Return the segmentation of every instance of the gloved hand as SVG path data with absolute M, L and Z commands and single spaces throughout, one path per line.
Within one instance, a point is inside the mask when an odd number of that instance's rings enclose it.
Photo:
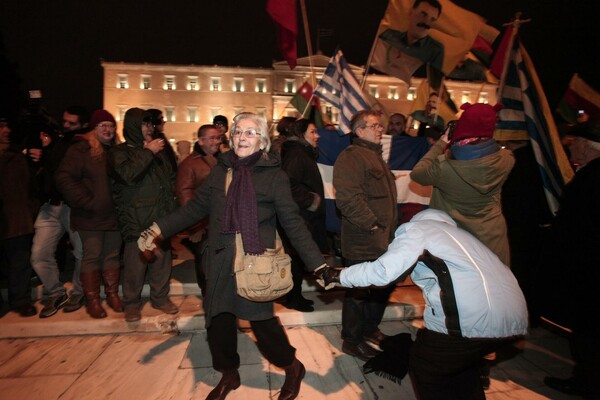
M 340 283 L 340 276 L 341 270 L 336 268 L 331 267 L 326 264 L 325 263 L 312 272 L 317 276 L 317 283 L 321 286 L 326 290 L 328 290 L 334 287 Z
M 159 227 L 155 222 L 151 226 L 142 232 L 137 242 L 139 250 L 142 252 L 152 251 L 157 248 L 155 241 L 159 242 L 161 238 L 161 231 Z

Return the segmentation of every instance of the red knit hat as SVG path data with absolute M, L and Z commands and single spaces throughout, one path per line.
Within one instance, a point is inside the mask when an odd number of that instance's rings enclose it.
M 111 122 L 116 125 L 116 123 L 115 119 L 111 113 L 103 109 L 99 109 L 99 110 L 94 111 L 91 117 L 90 122 L 90 128 L 94 128 L 99 124 L 106 121 Z
M 452 136 L 451 143 L 468 138 L 477 138 L 481 137 L 492 138 L 496 126 L 497 112 L 503 108 L 503 105 L 499 103 L 493 106 L 488 104 L 480 103 L 473 104 L 465 103 L 460 108 L 464 111 L 457 122 Z

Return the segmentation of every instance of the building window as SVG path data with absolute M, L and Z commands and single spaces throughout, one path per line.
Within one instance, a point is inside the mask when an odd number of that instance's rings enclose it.
M 141 78 L 140 89 L 147 90 L 151 89 L 151 84 L 150 79 L 152 78 L 148 75 L 142 75 Z
M 221 107 L 211 107 L 210 111 L 210 116 L 209 123 L 213 123 L 212 122 L 214 118 L 214 117 L 221 114 Z
M 415 87 L 409 87 L 407 94 L 407 100 L 412 101 L 416 100 L 417 96 L 417 92 Z
M 449 96 L 452 101 L 456 100 L 454 98 L 454 91 L 450 89 L 447 90 Z
M 266 114 L 267 110 L 266 107 L 256 107 L 256 114 L 259 116 L 266 118 Z
M 243 112 L 244 108 L 245 107 L 238 106 L 237 107 L 233 107 L 233 112 L 234 116 L 239 114 Z
M 481 103 L 487 104 L 489 101 L 489 96 L 487 92 L 481 92 L 479 96 L 478 102 Z
M 199 118 L 198 117 L 198 107 L 196 106 L 189 106 L 187 107 L 188 111 L 188 122 L 198 122 Z
M 295 85 L 295 79 L 285 79 L 285 83 L 284 92 L 287 93 L 295 93 L 296 90 Z
M 256 81 L 256 92 L 261 93 L 266 93 L 266 79 L 262 78 L 257 78 Z
M 466 91 L 463 91 L 462 93 L 461 100 L 461 104 L 463 104 L 469 102 L 470 102 L 470 92 Z
M 233 90 L 235 92 L 243 92 L 244 90 L 243 78 L 238 77 L 234 77 L 234 81 Z
M 397 100 L 399 99 L 398 89 L 399 88 L 390 86 L 388 90 L 388 99 L 392 99 Z
M 199 89 L 199 81 L 197 76 L 188 76 L 187 79 L 188 80 L 187 85 L 187 90 L 196 91 L 200 90 Z
M 127 89 L 128 87 L 128 75 L 126 74 L 119 74 L 118 77 L 117 84 L 117 88 L 123 89 Z
M 119 105 L 117 106 L 116 119 L 118 121 L 122 121 L 124 118 L 124 116 L 128 108 L 127 106 L 123 105 Z
M 376 85 L 369 85 L 369 93 L 372 97 L 377 98 L 379 98 L 378 86 Z
M 221 85 L 221 78 L 219 77 L 212 77 L 211 79 L 211 83 L 210 90 L 213 91 L 220 91 L 222 90 Z
M 166 75 L 165 78 L 164 90 L 174 90 L 176 89 L 175 80 L 175 76 L 173 75 Z
M 168 122 L 175 122 L 175 115 L 174 106 L 166 106 L 165 109 L 165 120 Z

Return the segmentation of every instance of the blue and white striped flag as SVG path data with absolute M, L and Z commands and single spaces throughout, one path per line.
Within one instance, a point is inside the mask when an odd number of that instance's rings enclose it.
M 498 140 L 511 140 L 529 137 L 539 168 L 549 209 L 554 213 L 558 210 L 559 200 L 562 190 L 574 174 L 561 144 L 554 120 L 542 87 L 532 62 L 520 40 L 515 39 L 510 56 L 510 60 L 507 67 L 505 84 L 499 97 L 504 107 L 499 114 L 500 119 L 495 136 Z
M 370 108 L 357 79 L 345 59 L 341 50 L 337 50 L 334 56 L 331 58 L 322 78 L 313 92 L 321 98 L 340 110 L 339 123 L 339 129 L 344 133 L 348 133 L 351 131 L 350 124 L 350 119 L 356 112 Z

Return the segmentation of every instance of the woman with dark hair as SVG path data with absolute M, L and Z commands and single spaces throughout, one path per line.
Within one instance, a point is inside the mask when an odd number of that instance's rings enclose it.
M 275 128 L 279 135 L 272 140 L 271 151 L 280 155 L 283 143 L 290 137 L 293 136 L 291 129 L 292 126 L 296 120 L 296 118 L 288 116 L 285 116 L 280 119 Z
M 290 126 L 291 134 L 283 144 L 281 151 L 282 168 L 289 176 L 292 194 L 294 200 L 300 209 L 300 214 L 311 234 L 313 239 L 319 246 L 322 253 L 328 253 L 325 223 L 325 210 L 323 182 L 316 161 L 318 154 L 318 143 L 319 135 L 315 124 L 306 119 L 299 119 Z M 291 292 L 287 296 L 287 303 L 288 307 L 305 312 L 314 311 L 313 302 L 302 296 L 302 282 L 304 270 L 304 265 L 295 250 L 292 243 L 282 230 L 281 235 L 287 252 L 292 258 L 292 271 L 294 286 Z
M 270 141 L 266 122 L 264 118 L 252 113 L 243 113 L 235 117 L 230 136 L 230 144 L 232 151 L 220 154 L 218 163 L 212 170 L 204 184 L 197 189 L 192 199 L 173 213 L 159 219 L 139 237 L 138 244 L 141 251 L 152 251 L 156 246 L 156 238 L 172 236 L 209 215 L 209 220 L 206 278 L 207 284 L 204 304 L 208 341 L 214 368 L 223 373 L 221 380 L 208 396 L 209 400 L 224 399 L 231 390 L 237 389 L 240 385 L 239 367 L 240 359 L 237 349 L 237 337 L 236 318 L 248 320 L 256 337 L 257 345 L 269 362 L 285 370 L 286 378 L 279 396 L 279 400 L 290 400 L 297 397 L 305 371 L 303 364 L 295 357 L 295 348 L 291 346 L 283 328 L 274 313 L 273 302 L 253 302 L 238 295 L 236 291 L 236 278 L 232 272 L 236 257 L 236 233 L 242 233 L 243 251 L 248 254 L 262 254 L 268 248 L 274 248 L 276 237 L 276 225 L 278 221 L 309 269 L 315 270 L 326 265 L 319 249 L 312 239 L 298 212 L 298 207 L 293 200 L 287 175 L 281 170 L 278 158 L 269 153 Z M 226 183 L 229 175 L 231 182 L 227 190 Z

